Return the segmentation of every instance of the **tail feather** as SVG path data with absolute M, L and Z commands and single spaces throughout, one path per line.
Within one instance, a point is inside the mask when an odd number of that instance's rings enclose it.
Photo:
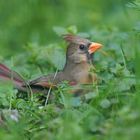
M 19 82 L 23 82 L 25 80 L 16 72 L 11 70 L 7 67 L 4 65 L 0 63 L 0 75 L 2 73 L 3 74 L 11 79 L 13 78 L 13 80 L 15 80 Z
M 7 67 L 4 65 L 0 63 L 0 79 L 8 80 L 12 80 L 13 81 L 15 85 L 22 85 L 24 83 L 24 79 L 17 73 L 11 70 Z
M 2 70 L 10 72 L 10 69 L 8 68 L 4 65 L 0 63 L 0 67 Z

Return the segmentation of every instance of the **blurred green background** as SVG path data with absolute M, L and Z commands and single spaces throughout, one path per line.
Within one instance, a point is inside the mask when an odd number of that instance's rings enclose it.
M 139 16 L 126 7 L 126 3 L 127 4 L 133 0 L 116 0 L 118 1 L 110 0 L 106 1 L 100 0 L 79 0 L 75 1 L 65 0 L 10 0 L 6 1 L 4 0 L 0 0 L 0 43 L 1 55 L 5 55 L 12 54 L 21 53 L 24 45 L 27 43 L 36 42 L 41 45 L 42 45 L 52 42 L 57 42 L 58 38 L 52 29 L 57 26 L 67 27 L 73 25 L 77 26 L 78 31 L 87 32 L 91 31 L 95 29 L 107 28 L 111 28 L 115 26 L 122 31 L 131 30 Z M 96 34 L 93 35 L 96 36 Z

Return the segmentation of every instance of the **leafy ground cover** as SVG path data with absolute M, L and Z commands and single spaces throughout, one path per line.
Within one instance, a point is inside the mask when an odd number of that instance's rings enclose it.
M 67 83 L 63 83 L 59 88 L 51 93 L 55 95 L 55 99 L 46 105 L 41 101 L 39 99 L 40 94 L 36 95 L 31 95 L 20 93 L 13 89 L 12 83 L 6 83 L 0 82 L 0 139 L 5 140 L 20 139 L 47 140 L 45 139 L 63 140 L 61 139 L 68 140 L 86 140 L 100 139 L 107 140 L 126 140 L 139 139 L 140 119 L 140 100 L 139 96 L 140 86 L 140 67 L 139 63 L 140 57 L 140 51 L 139 47 L 140 39 L 140 24 L 138 18 L 140 7 L 140 1 L 134 1 L 132 2 L 126 2 L 124 6 L 127 14 L 124 16 L 119 12 L 109 16 L 107 24 L 94 27 L 88 26 L 88 30 L 84 32 L 76 26 L 74 25 L 66 27 L 54 26 L 52 32 L 60 38 L 59 36 L 64 33 L 71 33 L 92 39 L 90 40 L 101 42 L 104 46 L 94 57 L 94 68 L 90 71 L 98 74 L 98 83 L 83 88 L 87 88 L 94 89 L 89 93 L 88 93 L 83 97 L 74 97 L 68 93 L 69 88 Z M 41 44 L 41 45 L 36 41 L 32 41 L 26 44 L 22 49 L 18 49 L 17 53 L 11 57 L 12 51 L 9 52 L 7 57 L 3 51 L 0 57 L 0 61 L 4 63 L 14 70 L 18 72 L 28 80 L 39 76 L 43 74 L 51 73 L 63 68 L 65 61 L 66 44 L 62 39 L 58 39 L 58 41 L 52 41 L 55 43 Z M 115 26 L 116 20 L 114 16 L 115 14 L 119 21 Z M 2 50 L 4 50 L 3 44 L 8 45 L 5 43 L 1 43 Z

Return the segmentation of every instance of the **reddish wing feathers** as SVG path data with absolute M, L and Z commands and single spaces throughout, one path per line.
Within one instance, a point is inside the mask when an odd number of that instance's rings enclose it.
M 0 79 L 7 80 L 14 80 L 12 81 L 16 84 L 15 85 L 23 86 L 21 87 L 26 87 L 27 85 L 27 84 L 21 76 L 17 73 L 11 70 L 7 67 L 4 65 L 0 63 Z M 40 86 L 46 88 L 54 87 L 55 86 L 54 84 L 47 81 L 47 76 L 44 81 L 41 76 L 40 78 L 38 78 L 34 80 L 29 82 L 28 86 L 32 86 L 30 87 L 33 88 L 31 87 L 36 88 Z
M 40 86 L 48 88 L 52 87 L 56 87 L 56 85 L 55 84 L 46 82 L 41 81 L 35 84 L 36 86 Z
M 43 76 L 31 81 L 27 84 L 27 82 L 25 82 L 23 78 L 17 73 L 11 70 L 7 67 L 4 65 L 0 63 L 0 79 L 8 81 L 8 80 L 13 81 L 13 82 L 15 86 L 15 88 L 16 88 L 21 91 L 28 92 L 30 88 L 28 87 L 31 87 L 32 92 L 37 93 L 35 92 L 40 92 L 45 93 L 43 92 L 46 87 L 47 89 L 51 87 L 52 88 L 56 88 L 57 86 L 57 81 L 56 83 L 54 82 L 52 80 L 50 80 L 50 76 Z M 76 85 L 78 83 L 72 82 L 68 83 L 72 86 Z M 48 82 L 51 81 L 53 82 Z M 53 76 L 52 78 L 54 78 Z M 60 82 L 62 82 L 61 80 Z
M 19 90 L 19 91 L 28 92 L 38 93 L 40 92 L 45 93 L 47 92 L 43 90 L 46 88 L 49 88 L 51 86 L 52 88 L 52 85 L 48 84 L 47 79 L 46 80 L 43 84 L 42 82 L 44 82 L 40 80 L 42 79 L 37 78 L 39 79 L 33 80 L 30 84 L 30 82 L 28 83 L 17 73 L 11 70 L 7 67 L 4 65 L 0 63 L 0 80 L 5 81 L 9 81 L 13 82 L 15 88 Z
M 41 86 L 46 88 L 50 88 L 50 87 L 56 87 L 56 85 L 54 83 L 49 80 L 49 78 L 48 78 L 49 76 L 43 76 L 29 82 L 29 84 L 30 86 Z M 49 82 L 50 81 L 50 82 Z

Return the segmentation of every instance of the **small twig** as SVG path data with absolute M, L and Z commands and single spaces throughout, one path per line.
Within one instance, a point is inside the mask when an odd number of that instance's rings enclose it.
M 47 94 L 45 103 L 45 107 L 48 103 L 48 100 L 51 92 L 52 86 L 50 86 L 50 87 Z M 58 71 L 58 69 L 57 69 L 53 78 L 52 82 L 54 82 L 55 79 L 57 75 Z
M 126 66 L 127 59 L 125 55 L 124 51 L 122 47 L 122 43 L 120 49 L 121 47 L 122 58 L 123 56 L 123 61 L 125 69 L 127 69 L 127 64 Z
M 12 95 L 10 93 L 10 101 L 9 106 L 9 110 L 11 110 L 12 106 Z M 11 71 L 11 78 L 10 76 L 12 83 L 13 86 L 14 84 L 14 78 L 13 71 Z M 11 59 L 12 70 L 14 66 L 13 61 L 13 56 Z

